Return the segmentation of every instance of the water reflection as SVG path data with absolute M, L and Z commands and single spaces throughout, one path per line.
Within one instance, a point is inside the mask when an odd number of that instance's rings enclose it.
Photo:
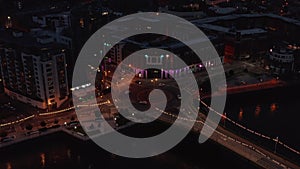
M 69 148 L 67 151 L 67 155 L 68 159 L 71 159 L 71 150 Z
M 43 154 L 40 154 L 41 162 L 42 167 L 45 167 L 45 153 L 41 153 Z
M 278 90 L 267 90 L 250 93 L 246 95 L 244 94 L 229 96 L 227 100 L 226 106 L 224 111 L 226 111 L 229 118 L 251 130 L 254 130 L 265 135 L 274 137 L 278 136 L 284 140 L 284 143 L 295 149 L 300 150 L 300 139 L 299 135 L 295 134 L 295 130 L 299 129 L 299 123 L 300 115 L 298 112 L 300 99 L 297 94 L 299 91 L 299 86 L 295 86 L 290 88 L 281 88 Z M 237 133 L 241 133 L 241 136 L 250 137 L 255 141 L 261 139 L 247 131 L 240 132 L 241 128 L 235 125 L 231 125 L 230 122 L 226 127 L 232 130 Z M 294 155 L 299 159 L 299 156 L 291 152 L 285 151 L 288 149 L 280 147 L 282 148 L 282 152 L 285 156 Z M 274 148 L 274 144 L 269 145 L 269 143 L 263 139 L 260 142 L 266 146 L 271 146 L 269 147 Z M 246 112 L 251 112 L 251 114 L 243 114 Z
M 89 169 L 104 168 L 117 169 L 124 168 L 124 166 L 131 166 L 131 169 L 141 168 L 146 169 L 160 168 L 167 169 L 182 169 L 186 168 L 193 169 L 199 168 L 203 169 L 214 168 L 238 168 L 253 169 L 252 165 L 245 161 L 235 154 L 232 154 L 226 150 L 221 146 L 207 142 L 202 146 L 197 142 L 198 135 L 191 135 L 185 138 L 179 146 L 162 155 L 150 158 L 140 159 L 131 159 L 125 158 L 103 151 L 96 145 L 92 142 L 83 142 L 63 133 L 57 133 L 52 135 L 47 136 L 34 140 L 13 146 L 8 149 L 3 149 L 0 153 L 0 169 L 65 169 L 69 168 L 76 169 Z M 127 129 L 127 133 L 145 132 L 145 128 L 139 126 L 131 127 L 131 130 Z M 151 130 L 156 127 L 160 127 L 161 123 L 156 123 L 151 125 Z M 215 160 L 217 154 L 219 163 L 210 163 L 211 160 Z M 46 141 L 53 143 L 51 144 L 45 144 Z
M 278 109 L 278 105 L 276 103 L 272 103 L 270 107 L 270 112 L 272 112 L 272 113 L 276 111 Z
M 255 109 L 255 117 L 258 117 L 261 111 L 261 106 L 259 105 L 257 105 Z

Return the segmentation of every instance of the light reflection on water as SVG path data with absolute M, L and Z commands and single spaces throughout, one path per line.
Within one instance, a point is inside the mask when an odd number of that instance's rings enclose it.
M 7 166 L 6 169 L 12 169 L 11 163 L 9 162 L 5 165 Z
M 277 111 L 278 107 L 278 106 L 276 103 L 272 103 L 270 106 L 270 112 L 272 112 L 272 113 L 276 111 Z
M 41 153 L 40 157 L 41 159 L 41 163 L 42 167 L 45 167 L 46 160 L 45 155 L 45 153 Z
M 259 105 L 257 105 L 255 111 L 255 117 L 258 117 L 260 115 L 261 111 L 261 106 Z

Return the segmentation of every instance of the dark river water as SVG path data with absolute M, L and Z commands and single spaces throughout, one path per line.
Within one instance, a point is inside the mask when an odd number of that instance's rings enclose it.
M 272 138 L 278 137 L 279 140 L 291 147 L 299 151 L 300 151 L 300 110 L 299 112 L 300 99 L 299 95 L 300 91 L 300 86 L 293 86 L 291 87 L 279 88 L 275 90 L 271 89 L 263 91 L 252 92 L 247 94 L 239 94 L 228 97 L 225 111 L 227 116 L 233 120 L 250 129 L 258 132 Z M 250 139 L 255 142 L 260 144 L 273 151 L 275 150 L 275 142 L 251 134 L 243 129 L 237 127 L 226 121 L 225 126 L 236 133 Z M 276 152 L 282 155 L 297 161 L 300 162 L 300 156 L 292 153 L 278 144 L 277 143 Z M 224 123 L 219 124 L 224 125 Z
M 203 144 L 198 144 L 198 135 L 191 134 L 173 149 L 163 154 L 153 157 L 142 159 L 131 159 L 117 156 L 109 153 L 95 145 L 93 142 L 83 142 L 63 133 L 57 133 L 33 140 L 32 140 L 13 146 L 4 148 L 0 152 L 0 169 L 116 169 L 129 168 L 136 169 L 140 168 L 147 169 L 203 169 L 234 168 L 240 168 L 249 169 L 256 168 L 253 164 L 224 148 L 209 141 Z M 127 130 L 130 132 L 145 132 L 141 126 L 136 126 Z M 154 124 L 158 126 L 162 124 Z

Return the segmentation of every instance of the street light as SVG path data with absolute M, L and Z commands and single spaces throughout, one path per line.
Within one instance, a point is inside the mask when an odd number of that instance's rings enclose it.
M 276 153 L 278 141 L 279 141 L 279 137 L 277 136 L 275 140 L 275 144 L 274 153 Z

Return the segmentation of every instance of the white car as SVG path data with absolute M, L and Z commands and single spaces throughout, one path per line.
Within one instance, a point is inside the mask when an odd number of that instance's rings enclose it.
M 147 105 L 149 103 L 146 101 L 139 101 L 138 103 L 140 104 Z
M 165 84 L 163 83 L 159 83 L 158 86 L 165 86 Z

